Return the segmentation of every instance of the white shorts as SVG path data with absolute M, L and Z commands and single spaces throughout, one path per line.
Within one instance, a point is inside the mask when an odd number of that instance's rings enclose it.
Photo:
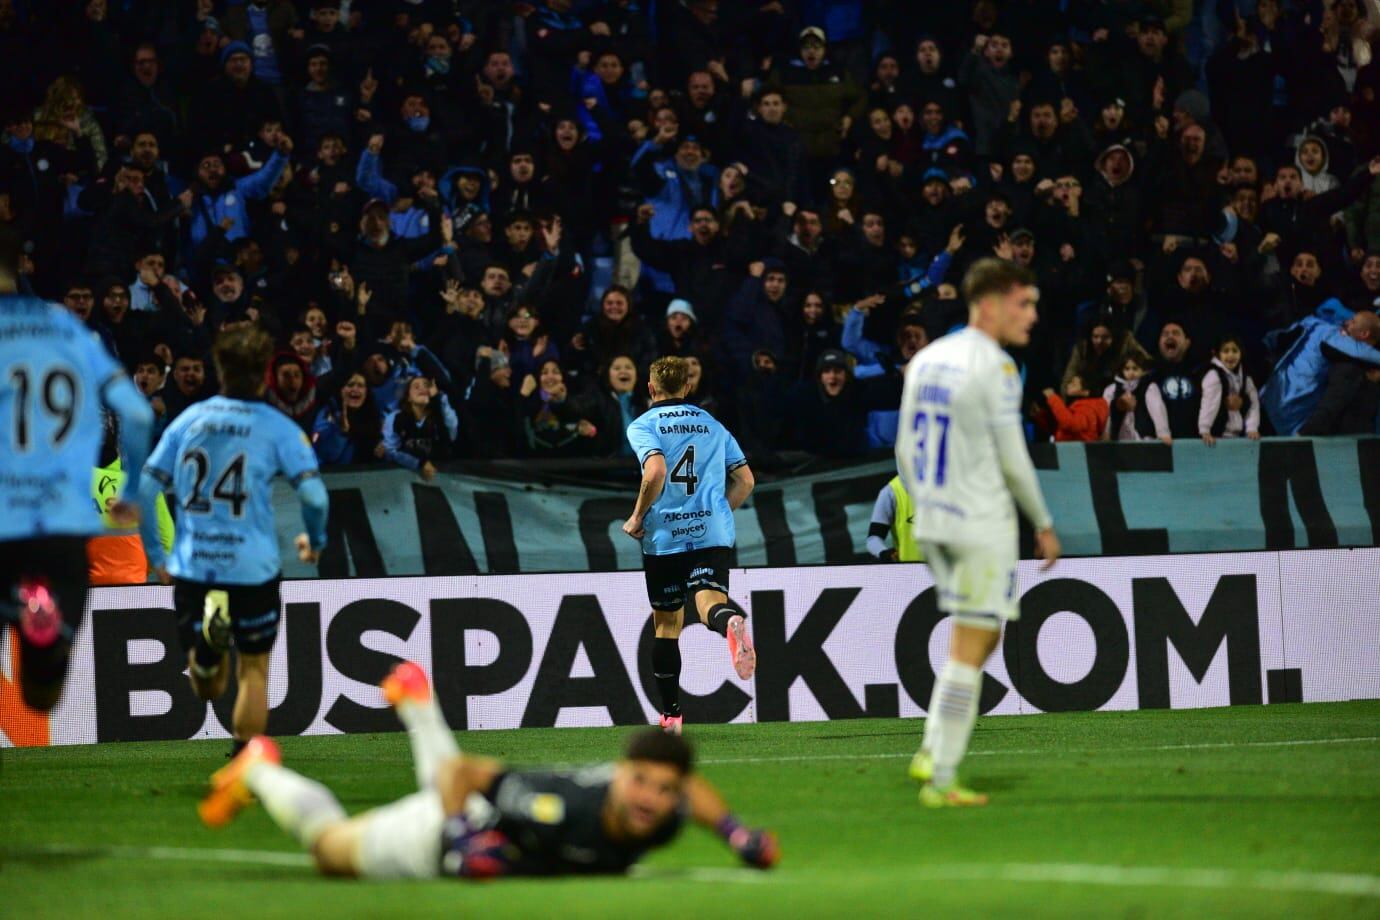
M 359 855 L 359 869 L 361 877 L 371 879 L 435 878 L 440 876 L 442 837 L 445 815 L 439 791 L 432 789 L 415 793 L 366 813 Z
M 1018 544 L 1014 536 L 1009 540 L 998 540 L 986 545 L 962 545 L 922 542 L 921 547 L 936 583 L 939 609 L 963 625 L 999 630 L 1002 622 L 1019 619 L 1019 599 L 1017 589 Z

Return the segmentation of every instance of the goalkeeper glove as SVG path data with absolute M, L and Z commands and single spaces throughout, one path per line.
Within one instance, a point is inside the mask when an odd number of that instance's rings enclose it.
M 772 867 L 780 860 L 780 850 L 775 835 L 765 830 L 748 828 L 742 825 L 731 815 L 726 815 L 716 824 L 716 829 L 719 834 L 746 864 L 763 870 Z

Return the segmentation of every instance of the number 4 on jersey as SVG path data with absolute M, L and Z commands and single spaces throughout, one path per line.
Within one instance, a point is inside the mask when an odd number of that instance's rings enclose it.
M 670 481 L 684 486 L 686 490 L 686 495 L 691 497 L 695 494 L 698 478 L 695 472 L 695 446 L 689 445 L 671 470 Z
M 938 431 L 938 444 L 935 456 L 933 483 L 936 487 L 944 485 L 947 459 L 947 437 L 949 429 L 950 419 L 949 415 L 937 413 L 932 416 L 923 411 L 915 412 L 913 420 L 913 430 L 916 448 L 914 473 L 918 482 L 926 481 L 929 462 L 926 446 L 929 441 L 931 422 Z

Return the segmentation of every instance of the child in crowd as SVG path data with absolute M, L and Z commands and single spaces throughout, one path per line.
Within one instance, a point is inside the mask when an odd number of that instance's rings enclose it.
M 402 405 L 386 417 L 383 424 L 384 458 L 405 468 L 419 472 L 424 480 L 431 481 L 437 473 L 435 463 L 455 457 L 455 444 L 458 434 L 458 416 L 430 378 L 418 376 L 408 380 Z
M 1260 403 L 1256 386 L 1243 369 L 1244 352 L 1240 340 L 1233 336 L 1226 336 L 1218 343 L 1203 378 L 1201 390 L 1202 395 L 1198 423 L 1199 434 L 1205 443 L 1212 447 L 1218 438 L 1239 438 L 1259 439 Z
M 1155 382 L 1145 380 L 1147 369 L 1145 360 L 1137 355 L 1128 355 L 1122 363 L 1121 372 L 1105 390 L 1103 397 L 1109 408 L 1105 439 L 1117 441 L 1134 441 L 1158 439 L 1167 444 L 1172 443 L 1168 416 L 1161 391 Z
M 1108 401 L 1091 393 L 1081 377 L 1076 374 L 1065 380 L 1063 398 L 1050 387 L 1043 391 L 1046 406 L 1038 409 L 1037 418 L 1046 430 L 1052 430 L 1055 441 L 1091 442 L 1101 440 L 1107 426 L 1110 410 Z

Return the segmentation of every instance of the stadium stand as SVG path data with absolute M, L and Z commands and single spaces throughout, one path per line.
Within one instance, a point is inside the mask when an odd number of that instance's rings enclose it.
M 725 421 L 755 458 L 793 450 L 843 458 L 891 449 L 903 367 L 913 354 L 966 319 L 954 287 L 973 260 L 994 253 L 1036 269 L 1043 321 L 1020 362 L 1034 440 L 1373 433 L 1380 396 L 1380 65 L 1372 59 L 1377 13 L 1358 1 L 1225 3 L 1016 0 L 942 5 L 861 0 L 493 3 L 470 0 L 233 0 L 29 3 L 0 0 L 0 71 L 6 88 L 0 154 L 0 217 L 30 240 L 25 286 L 76 311 L 136 375 L 162 426 L 216 389 L 207 349 L 216 329 L 252 321 L 279 338 L 268 398 L 312 436 L 323 464 L 397 464 L 429 477 L 447 459 L 627 457 L 623 428 L 643 407 L 647 365 L 663 352 L 698 358 L 692 399 Z M 1212 364 L 1218 340 L 1235 338 L 1240 365 Z M 1133 354 L 1144 366 L 1144 387 L 1120 375 Z M 1105 394 L 1109 418 L 1089 405 Z

